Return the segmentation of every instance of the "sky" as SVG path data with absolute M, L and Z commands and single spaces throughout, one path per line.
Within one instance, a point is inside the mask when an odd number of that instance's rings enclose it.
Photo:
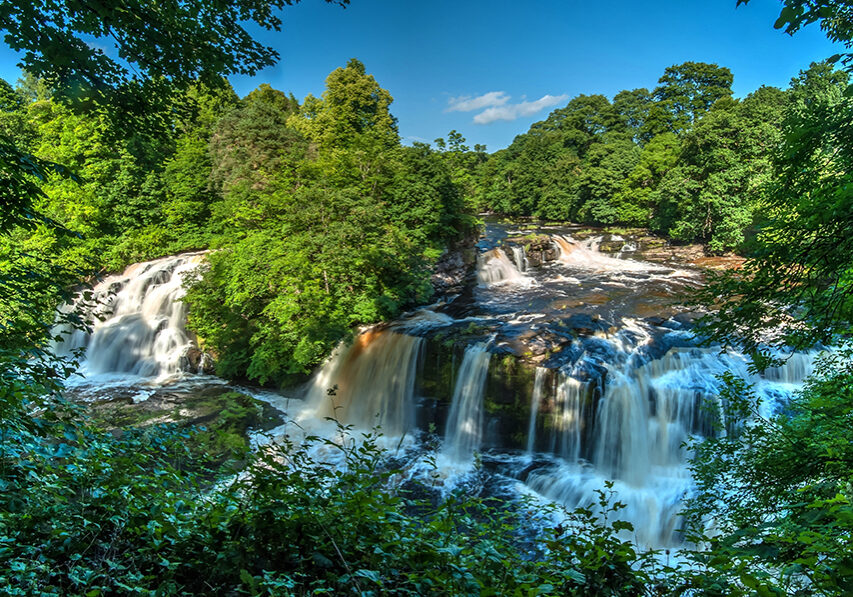
M 326 76 L 355 56 L 394 98 L 392 106 L 404 143 L 433 140 L 457 129 L 471 144 L 485 144 L 490 152 L 506 147 L 518 135 L 578 94 L 601 93 L 611 98 L 622 89 L 653 88 L 666 67 L 688 61 L 712 62 L 733 70 L 735 97 L 743 97 L 764 84 L 785 87 L 802 68 L 840 51 L 813 25 L 791 37 L 772 27 L 781 7 L 779 0 L 755 0 L 736 9 L 736 0 L 513 0 L 355 0 L 345 9 L 317 0 L 305 0 L 283 10 L 282 32 L 257 31 L 256 38 L 280 52 L 280 62 L 252 77 L 231 77 L 233 86 L 242 97 L 263 82 L 302 99 L 306 94 L 322 95 Z M 19 78 L 16 56 L 3 45 L 0 49 L 0 76 L 11 82 Z

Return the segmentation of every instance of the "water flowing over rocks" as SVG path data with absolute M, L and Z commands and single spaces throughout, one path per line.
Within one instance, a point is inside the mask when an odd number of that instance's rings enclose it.
M 379 429 L 396 455 L 395 466 L 446 488 L 463 487 L 471 475 L 487 475 L 489 491 L 504 496 L 525 496 L 574 508 L 596 502 L 597 492 L 612 480 L 617 499 L 627 505 L 619 514 L 635 526 L 634 538 L 643 546 L 678 546 L 683 539 L 678 532 L 682 500 L 693 491 L 684 444 L 692 436 L 707 436 L 725 429 L 725 405 L 719 401 L 719 375 L 728 371 L 754 382 L 764 413 L 778 412 L 810 371 L 813 355 L 795 354 L 783 366 L 759 376 L 750 372 L 742 355 L 698 346 L 689 329 L 695 315 L 677 304 L 680 293 L 703 283 L 701 270 L 662 252 L 667 248 L 660 239 L 551 226 L 517 228 L 490 221 L 467 259 L 458 250 L 448 252 L 436 268 L 434 283 L 446 292 L 437 303 L 410 313 L 393 322 L 364 331 L 351 342 L 341 344 L 304 387 L 264 396 L 295 423 L 276 429 L 277 437 L 316 434 L 333 439 L 341 436 L 332 418 L 361 432 Z M 88 347 L 83 372 L 137 379 L 134 391 L 148 392 L 167 376 L 183 375 L 214 384 L 225 382 L 194 373 L 205 358 L 183 327 L 179 276 L 199 265 L 199 256 L 179 256 L 135 266 L 95 287 L 104 321 L 88 336 L 72 336 L 66 348 Z
M 57 353 L 67 355 L 82 352 L 80 370 L 68 382 L 82 394 L 97 393 L 105 387 L 120 391 L 135 384 L 163 386 L 192 374 L 209 373 L 214 369 L 212 357 L 200 349 L 195 335 L 186 328 L 187 310 L 183 301 L 185 276 L 195 275 L 204 262 L 204 253 L 189 253 L 131 265 L 122 273 L 108 276 L 88 290 L 81 290 L 73 304 L 62 307 L 67 310 L 74 309 L 88 325 L 88 329 L 73 329 L 67 326 L 55 331 L 60 340 L 54 346 Z M 144 396 L 144 392 L 137 392 L 138 398 Z

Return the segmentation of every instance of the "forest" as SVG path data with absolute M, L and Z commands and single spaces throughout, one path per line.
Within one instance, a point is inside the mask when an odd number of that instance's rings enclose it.
M 732 95 L 733 72 L 718 64 L 687 62 L 666 67 L 655 87 L 577 96 L 493 154 L 454 131 L 432 143 L 403 144 L 392 109 L 393 97 L 356 57 L 327 75 L 322 96 L 301 98 L 264 84 L 240 99 L 226 77 L 256 72 L 277 58 L 236 22 L 277 30 L 281 24 L 271 11 L 294 3 L 239 0 L 186 11 L 184 3 L 123 3 L 121 11 L 98 3 L 0 4 L 0 23 L 7 45 L 24 53 L 25 77 L 0 85 L 0 592 L 10 595 L 655 595 L 845 595 L 853 591 L 853 372 L 848 341 L 853 313 L 853 91 L 850 54 L 839 54 L 802 70 L 786 89 L 764 86 L 739 99 Z M 244 434 L 257 405 L 236 394 L 225 415 L 203 428 L 171 424 L 112 427 L 63 394 L 82 354 L 57 354 L 57 324 L 81 330 L 92 324 L 60 306 L 88 284 L 137 262 L 202 250 L 209 265 L 187 281 L 188 322 L 222 378 L 277 388 L 305 381 L 341 341 L 351 340 L 362 326 L 386 322 L 437 297 L 430 278 L 448 248 L 476 238 L 484 212 L 518 220 L 644 228 L 676 245 L 701 243 L 707 255 L 738 254 L 746 260 L 739 270 L 708 273 L 708 283 L 684 300 L 715 309 L 698 323 L 697 335 L 750 356 L 754 371 L 780 366 L 780 354 L 834 346 L 783 412 L 763 417 L 753 387 L 729 374 L 720 400 L 728 410 L 728 431 L 695 442 L 690 467 L 698 488 L 684 515 L 685 547 L 676 555 L 642 549 L 624 537 L 619 502 L 602 490 L 593 505 L 565 513 L 567 523 L 525 534 L 521 515 L 492 498 L 461 492 L 441 498 L 409 488 L 389 490 L 398 466 L 384 454 L 378 431 L 337 447 L 346 466 L 332 470 L 315 459 L 321 438 L 254 449 Z M 853 13 L 847 1 L 784 0 L 776 27 L 792 34 L 813 25 L 849 50 L 853 44 Z M 110 33 L 124 49 L 116 62 L 81 40 Z M 341 423 L 343 435 L 359 433 Z

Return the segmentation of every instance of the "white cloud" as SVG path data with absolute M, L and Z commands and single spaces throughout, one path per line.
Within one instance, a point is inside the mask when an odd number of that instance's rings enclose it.
M 507 104 L 505 101 L 500 104 L 493 104 L 485 110 L 474 117 L 473 121 L 477 124 L 489 124 L 500 120 L 511 121 L 518 118 L 532 115 L 544 109 L 564 102 L 568 99 L 568 95 L 551 96 L 546 94 L 538 100 L 532 101 L 525 101 L 515 104 Z
M 451 112 L 456 111 L 465 112 L 479 110 L 485 108 L 502 106 L 508 102 L 511 97 L 503 91 L 492 91 L 476 97 L 468 96 L 451 97 L 448 101 L 448 106 L 445 112 Z

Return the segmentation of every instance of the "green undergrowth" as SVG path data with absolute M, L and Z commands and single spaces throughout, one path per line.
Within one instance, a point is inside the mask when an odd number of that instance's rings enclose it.
M 615 534 L 631 526 L 619 520 L 603 494 L 598 505 L 569 514 L 568 522 L 538 531 L 534 542 L 522 541 L 522 520 L 535 514 L 502 509 L 475 491 L 434 500 L 435 489 L 402 482 L 401 471 L 386 468 L 387 456 L 376 445 L 376 435 L 355 436 L 343 426 L 344 445 L 313 437 L 306 444 L 276 443 L 248 456 L 238 476 L 205 451 L 231 447 L 210 440 L 209 431 L 176 423 L 124 428 L 120 434 L 60 422 L 61 438 L 50 442 L 29 433 L 10 433 L 3 437 L 0 504 L 0 592 L 7 595 L 423 595 L 653 595 L 651 580 L 655 560 Z M 332 468 L 314 459 L 318 444 L 340 455 L 342 464 Z M 246 419 L 225 414 L 222 425 L 234 429 Z M 603 506 L 612 519 L 600 520 L 595 512 Z M 534 513 L 546 521 L 549 512 L 537 507 Z

